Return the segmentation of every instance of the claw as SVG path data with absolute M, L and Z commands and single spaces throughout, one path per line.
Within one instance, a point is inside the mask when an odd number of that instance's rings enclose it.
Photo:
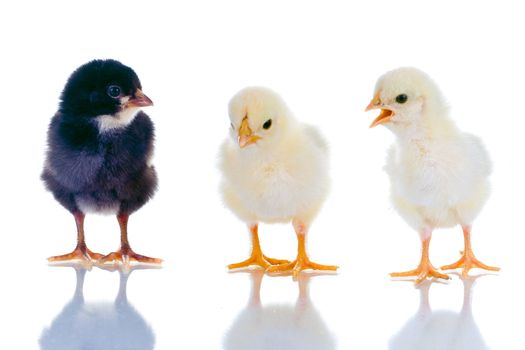
M 441 273 L 432 265 L 429 259 L 429 253 L 430 237 L 422 241 L 422 252 L 421 259 L 420 263 L 416 269 L 404 272 L 398 272 L 390 273 L 390 277 L 416 277 L 415 284 L 417 285 L 419 284 L 428 278 L 438 278 L 447 280 L 451 278 L 448 275 Z
M 324 265 L 311 262 L 307 256 L 298 256 L 298 258 L 292 262 L 271 266 L 266 269 L 266 273 L 267 272 L 271 274 L 276 274 L 291 273 L 295 281 L 297 279 L 301 271 L 308 269 L 318 270 L 323 271 L 336 271 L 339 266 L 329 265 Z
M 95 253 L 90 250 L 84 245 L 78 245 L 73 252 L 67 254 L 49 257 L 48 262 L 53 264 L 58 263 L 58 264 L 76 261 L 80 261 L 84 266 L 89 267 L 99 259 L 103 256 L 101 255 L 103 254 Z
M 258 266 L 265 270 L 273 265 L 289 263 L 289 261 L 285 260 L 269 258 L 261 253 L 253 252 L 251 256 L 247 259 L 241 262 L 228 265 L 228 269 L 236 269 L 245 268 L 251 266 Z
M 462 277 L 467 277 L 470 269 L 475 268 L 479 268 L 490 271 L 499 271 L 500 268 L 487 265 L 479 261 L 475 256 L 472 250 L 471 243 L 470 233 L 471 229 L 469 226 L 463 226 L 464 241 L 465 245 L 465 249 L 460 252 L 462 256 L 458 261 L 452 264 L 441 267 L 442 270 L 449 270 L 454 269 L 463 268 Z
M 270 274 L 282 274 L 291 273 L 294 280 L 298 279 L 299 275 L 303 270 L 310 269 L 322 271 L 336 271 L 339 266 L 329 265 L 323 265 L 312 262 L 308 257 L 306 250 L 306 235 L 309 228 L 303 222 L 294 219 L 293 224 L 297 236 L 298 244 L 298 252 L 297 257 L 294 261 L 271 266 L 265 270 Z
M 452 264 L 441 267 L 442 270 L 450 270 L 454 269 L 463 268 L 462 277 L 467 277 L 470 269 L 474 268 L 478 268 L 490 271 L 499 271 L 500 269 L 499 267 L 495 267 L 487 265 L 481 262 L 471 253 L 467 253 L 462 256 L 458 261 Z
M 276 259 L 270 258 L 264 255 L 260 246 L 258 235 L 258 225 L 253 225 L 249 227 L 251 233 L 252 243 L 252 249 L 251 256 L 247 259 L 241 262 L 228 265 L 228 269 L 238 269 L 245 268 L 251 266 L 258 266 L 265 270 L 270 266 L 280 264 L 289 263 L 289 260 Z
M 159 265 L 162 263 L 162 259 L 148 257 L 143 255 L 137 254 L 130 249 L 132 248 L 121 248 L 119 251 L 113 252 L 105 256 L 100 258 L 96 263 L 103 265 L 111 262 L 116 263 L 120 262 L 123 266 L 130 266 L 131 262 L 135 262 L 145 264 L 154 264 Z

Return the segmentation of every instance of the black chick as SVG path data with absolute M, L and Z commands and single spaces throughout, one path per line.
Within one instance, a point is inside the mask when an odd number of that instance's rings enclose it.
M 160 259 L 151 258 L 134 253 L 130 247 L 127 236 L 127 224 L 129 215 L 144 205 L 153 195 L 157 186 L 157 177 L 154 167 L 149 163 L 153 152 L 154 128 L 152 121 L 140 108 L 154 104 L 141 90 L 141 84 L 137 75 L 132 69 L 114 60 L 93 60 L 78 68 L 69 78 L 62 93 L 58 111 L 52 119 L 48 131 L 48 150 L 42 178 L 48 190 L 52 192 L 56 200 L 74 215 L 77 227 L 77 246 L 72 253 L 48 258 L 51 263 L 73 260 L 104 263 L 114 261 L 120 261 L 126 264 L 131 260 L 145 263 L 161 263 Z M 86 246 L 83 225 L 84 217 L 87 212 L 116 214 L 120 226 L 121 236 L 121 249 L 105 256 L 90 251 Z

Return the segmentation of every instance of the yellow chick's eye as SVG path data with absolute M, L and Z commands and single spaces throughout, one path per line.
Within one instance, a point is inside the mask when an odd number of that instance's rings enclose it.
M 271 119 L 267 120 L 263 125 L 263 127 L 266 131 L 267 130 L 271 127 L 272 123 L 272 120 Z
M 401 104 L 405 103 L 408 99 L 408 96 L 405 94 L 401 94 L 396 97 L 396 102 L 400 104 Z

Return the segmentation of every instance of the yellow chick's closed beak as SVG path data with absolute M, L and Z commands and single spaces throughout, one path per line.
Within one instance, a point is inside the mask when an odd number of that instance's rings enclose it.
M 381 108 L 381 113 L 374 120 L 371 124 L 370 127 L 371 128 L 376 126 L 387 122 L 391 119 L 394 114 L 394 112 L 390 109 L 383 106 L 380 98 L 379 93 L 374 96 L 374 97 L 367 107 L 366 107 L 365 111 L 369 111 L 375 109 Z
M 239 131 L 238 141 L 240 148 L 243 148 L 251 144 L 253 144 L 257 142 L 260 138 L 259 136 L 253 134 L 252 131 L 249 126 L 247 117 L 245 117 L 242 121 Z

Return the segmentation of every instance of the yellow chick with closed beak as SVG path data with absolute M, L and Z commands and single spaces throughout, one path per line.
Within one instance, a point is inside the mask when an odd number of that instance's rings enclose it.
M 229 115 L 231 123 L 230 137 L 222 146 L 220 168 L 222 172 L 221 190 L 225 204 L 240 219 L 246 223 L 251 233 L 252 245 L 251 256 L 245 261 L 229 265 L 229 269 L 236 269 L 256 265 L 270 273 L 292 273 L 295 279 L 301 271 L 306 269 L 325 270 L 337 270 L 336 266 L 321 265 L 310 261 L 306 252 L 306 237 L 310 225 L 327 197 L 329 186 L 327 145 L 314 127 L 303 124 L 296 120 L 280 96 L 267 88 L 259 87 L 248 87 L 238 92 L 229 102 Z M 258 222 L 271 223 L 292 223 L 298 239 L 298 252 L 296 260 L 291 261 L 269 258 L 263 254 L 259 243 L 258 230 Z

